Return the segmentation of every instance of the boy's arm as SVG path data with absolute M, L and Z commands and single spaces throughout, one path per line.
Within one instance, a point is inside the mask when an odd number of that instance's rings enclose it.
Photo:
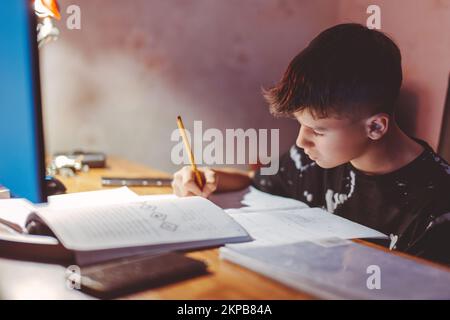
M 406 252 L 427 259 L 450 266 L 450 251 L 448 245 L 450 241 L 450 212 L 443 214 L 436 218 L 429 224 L 427 228 L 413 244 L 406 249 Z
M 243 189 L 247 187 L 252 183 L 252 179 L 254 176 L 254 171 L 242 171 L 230 168 L 222 168 L 220 169 L 212 169 L 216 172 L 218 183 L 216 192 L 222 192 L 237 191 Z
M 279 170 L 273 175 L 263 175 L 261 170 L 247 172 L 229 168 L 218 169 L 202 168 L 198 168 L 206 185 L 201 191 L 195 182 L 194 174 L 191 168 L 187 166 L 175 173 L 172 185 L 175 194 L 179 196 L 188 196 L 195 195 L 207 197 L 214 192 L 222 192 L 237 191 L 252 185 L 261 191 L 281 196 L 295 198 L 302 201 L 307 201 L 302 198 L 303 190 L 308 190 L 312 194 L 315 201 L 310 203 L 318 206 L 322 205 L 318 202 L 319 197 L 315 194 L 321 190 L 321 170 L 318 170 L 302 151 L 294 146 L 279 159 Z M 296 160 L 302 168 L 302 171 L 298 170 Z M 310 166 L 313 170 L 308 170 Z
M 203 189 L 199 188 L 195 181 L 194 173 L 189 165 L 174 173 L 172 184 L 173 192 L 179 196 L 198 196 L 207 197 L 214 192 L 222 192 L 237 191 L 246 188 L 251 184 L 253 172 L 246 172 L 228 168 L 221 169 L 199 168 L 198 169 L 202 178 L 205 183 Z

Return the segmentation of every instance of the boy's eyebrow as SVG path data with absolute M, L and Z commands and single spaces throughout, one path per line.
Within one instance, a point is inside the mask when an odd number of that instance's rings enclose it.
M 304 125 L 304 126 L 316 131 L 326 131 L 329 130 L 325 127 L 317 126 L 313 126 L 311 127 L 301 123 L 297 118 L 297 121 L 299 121 L 300 125 Z
M 307 127 L 315 131 L 327 131 L 328 129 L 324 127 L 317 126 L 311 127 L 304 125 Z

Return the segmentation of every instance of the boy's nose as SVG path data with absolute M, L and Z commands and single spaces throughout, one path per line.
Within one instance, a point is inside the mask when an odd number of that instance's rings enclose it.
M 307 139 L 304 129 L 303 130 L 301 126 L 299 132 L 296 142 L 296 145 L 300 148 L 304 149 L 312 146 L 313 144 L 311 140 Z

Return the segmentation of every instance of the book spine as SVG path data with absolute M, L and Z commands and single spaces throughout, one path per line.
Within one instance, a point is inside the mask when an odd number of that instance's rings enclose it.
M 9 199 L 10 197 L 10 191 L 6 188 L 4 186 L 0 185 L 0 199 Z

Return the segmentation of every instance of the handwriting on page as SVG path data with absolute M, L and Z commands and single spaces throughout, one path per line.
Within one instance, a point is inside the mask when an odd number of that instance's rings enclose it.
M 42 211 L 42 216 L 53 229 L 62 242 L 69 248 L 80 250 L 94 250 L 133 246 L 169 243 L 187 241 L 194 241 L 212 238 L 228 237 L 232 235 L 241 235 L 243 229 L 219 208 L 202 199 L 187 198 L 174 200 L 168 199 L 102 206 L 67 209 L 60 212 L 53 210 Z

